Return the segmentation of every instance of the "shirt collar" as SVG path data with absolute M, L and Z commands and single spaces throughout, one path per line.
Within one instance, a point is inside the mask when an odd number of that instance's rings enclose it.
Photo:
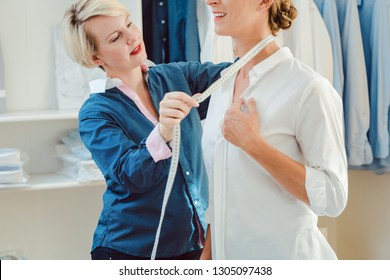
M 259 76 L 266 72 L 273 67 L 283 60 L 288 58 L 293 57 L 293 56 L 289 48 L 285 47 L 284 47 L 280 49 L 275 53 L 258 64 L 254 66 L 253 70 L 251 70 L 251 73 L 253 73 L 258 76 Z M 227 68 L 220 72 L 222 77 L 229 68 Z M 235 64 L 233 64 L 229 67 L 231 67 Z M 236 58 L 235 62 L 238 60 Z
M 256 65 L 255 65 L 253 69 L 253 73 L 258 76 L 259 76 L 265 73 L 285 59 L 292 58 L 293 56 L 289 48 L 287 47 L 283 47 L 270 56 Z
M 107 78 L 100 79 L 96 79 L 89 82 L 90 93 L 94 93 L 105 92 L 106 90 L 111 89 L 115 87 L 117 87 L 123 84 L 123 83 L 120 79 L 107 77 Z M 145 64 L 148 68 L 156 66 L 156 64 L 149 60 L 145 60 Z M 150 74 L 146 73 L 144 75 L 145 80 L 147 81 L 148 75 Z

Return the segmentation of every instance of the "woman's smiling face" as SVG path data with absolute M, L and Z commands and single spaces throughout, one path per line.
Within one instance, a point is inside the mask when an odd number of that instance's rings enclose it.
M 140 30 L 132 23 L 127 15 L 122 15 L 118 16 L 98 16 L 89 20 L 86 25 L 86 30 L 95 40 L 97 47 L 97 52 L 94 56 L 94 62 L 98 65 L 103 67 L 109 76 L 115 77 L 116 73 L 125 73 L 140 66 L 140 65 L 144 63 L 147 57 L 144 44 Z

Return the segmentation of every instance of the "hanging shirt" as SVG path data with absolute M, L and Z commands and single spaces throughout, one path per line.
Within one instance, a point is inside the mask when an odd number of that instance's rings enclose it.
M 148 56 L 148 58 L 156 63 L 165 63 L 169 62 L 168 22 L 168 9 L 167 0 L 161 0 L 157 1 L 153 0 L 142 0 L 143 36 Z
M 169 62 L 182 61 L 200 61 L 200 51 L 198 30 L 197 25 L 196 2 L 192 0 L 168 0 L 168 15 L 169 19 L 168 23 L 169 41 Z
M 323 18 L 331 39 L 333 60 L 333 85 L 339 93 L 342 98 L 343 95 L 344 81 L 344 77 L 342 55 L 342 51 L 341 42 L 337 12 L 336 0 L 314 0 Z
M 251 97 L 255 98 L 260 121 L 259 126 L 260 133 L 265 141 L 294 160 L 305 165 L 306 173 L 305 186 L 311 205 L 304 204 L 288 192 L 258 163 L 241 149 L 226 141 L 222 135 L 220 126 L 225 112 L 232 104 L 235 77 L 229 78 L 211 97 L 202 140 L 203 152 L 210 185 L 208 210 L 206 216 L 211 228 L 213 258 L 220 259 L 336 259 L 335 254 L 317 227 L 317 215 L 336 216 L 342 212 L 347 203 L 347 164 L 344 144 L 343 111 L 341 98 L 329 82 L 317 73 L 294 58 L 288 48 L 283 48 L 254 67 L 249 75 L 250 81 L 248 89 L 243 93 L 244 99 Z
M 198 30 L 197 25 L 196 2 L 192 0 L 142 0 L 143 22 L 143 34 L 149 59 L 157 63 L 163 63 L 185 61 L 200 61 L 200 51 Z
M 294 20 L 290 29 L 280 31 L 278 36 L 281 37 L 282 45 L 289 47 L 294 56 L 301 61 L 318 72 L 332 83 L 333 83 L 333 63 L 332 46 L 330 37 L 323 19 L 315 3 L 311 0 L 295 0 L 294 2 L 299 14 L 296 20 Z
M 343 96 L 345 119 L 345 131 L 346 147 L 348 158 L 348 162 L 350 166 L 359 166 L 371 163 L 373 159 L 371 147 L 368 141 L 367 135 L 370 123 L 370 112 L 367 79 L 359 17 L 356 0 L 336 0 L 337 10 L 340 28 L 345 82 L 344 83 L 344 92 Z
M 382 167 L 382 172 L 390 172 L 390 155 L 385 159 L 380 159 L 380 164 Z M 390 27 L 390 0 L 386 0 L 387 4 L 389 19 L 389 29 Z M 390 134 L 390 111 L 389 109 L 388 115 L 388 119 L 389 121 L 388 126 L 389 136 Z M 389 150 L 390 148 L 390 142 L 389 144 Z
M 388 123 L 389 119 L 388 114 L 390 103 L 390 36 L 389 17 L 387 8 L 387 4 L 385 0 L 358 0 L 358 4 L 361 30 L 363 39 L 364 51 L 364 55 L 366 64 L 370 101 L 370 120 L 369 139 L 373 152 L 374 157 L 382 159 L 389 155 L 389 138 Z

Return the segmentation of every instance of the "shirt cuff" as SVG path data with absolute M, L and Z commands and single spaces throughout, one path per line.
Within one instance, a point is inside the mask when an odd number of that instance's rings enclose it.
M 327 204 L 325 186 L 325 181 L 324 174 L 316 169 L 305 166 L 306 170 L 306 182 L 305 182 L 307 194 L 309 199 L 311 210 L 312 208 L 313 212 L 319 216 L 325 215 L 326 207 L 327 209 Z
M 358 145 L 359 144 L 353 145 L 346 145 L 347 152 L 349 156 L 348 157 L 348 162 L 349 166 L 360 166 L 370 164 L 373 162 L 373 156 L 371 147 L 367 140 L 366 140 L 364 144 Z
M 148 137 L 146 141 L 146 146 L 154 161 L 156 162 L 169 158 L 172 154 L 171 150 L 165 140 L 161 135 L 158 128 L 158 124 L 153 130 Z

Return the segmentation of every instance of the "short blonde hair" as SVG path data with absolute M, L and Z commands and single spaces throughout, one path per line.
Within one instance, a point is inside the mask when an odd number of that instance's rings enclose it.
M 98 49 L 95 38 L 90 34 L 87 31 L 85 27 L 86 23 L 92 18 L 98 16 L 112 16 L 129 15 L 129 12 L 127 8 L 117 0 L 80 0 L 72 5 L 65 13 L 62 23 L 62 33 L 66 51 L 71 59 L 83 66 L 91 68 L 96 67 L 93 61 L 93 56 L 97 53 Z
M 269 23 L 273 36 L 281 29 L 285 30 L 290 28 L 292 24 L 292 21 L 296 19 L 298 14 L 297 9 L 296 9 L 292 0 L 275 0 L 272 5 L 270 10 L 269 19 Z

